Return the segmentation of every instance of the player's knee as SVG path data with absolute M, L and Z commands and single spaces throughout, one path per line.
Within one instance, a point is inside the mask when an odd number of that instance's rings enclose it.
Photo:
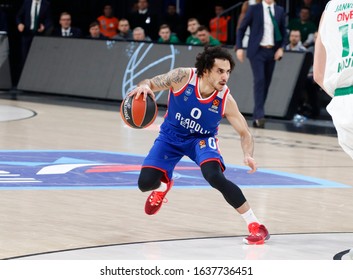
M 151 190 L 151 182 L 152 184 L 151 180 L 149 180 L 143 177 L 142 178 L 140 177 L 138 181 L 138 187 L 142 192 L 146 192 Z
M 142 168 L 141 171 L 138 181 L 138 185 L 139 189 L 143 192 L 145 192 L 157 189 L 160 185 L 161 179 L 163 175 L 164 174 L 160 171 L 156 169 L 152 168 Z
M 212 187 L 218 189 L 219 191 L 221 187 L 222 189 L 222 185 L 226 179 L 225 178 L 221 168 L 218 162 L 211 162 L 213 161 L 205 163 L 201 166 L 202 173 L 205 179 Z
M 158 188 L 160 184 L 160 181 L 157 181 L 150 178 L 144 176 L 140 176 L 138 182 L 138 188 L 143 192 L 145 192 L 153 190 Z
M 210 173 L 205 173 L 204 176 L 206 180 L 212 187 L 218 189 L 219 191 L 221 187 L 222 189 L 222 184 L 224 177 L 222 173 L 214 172 L 208 172 Z

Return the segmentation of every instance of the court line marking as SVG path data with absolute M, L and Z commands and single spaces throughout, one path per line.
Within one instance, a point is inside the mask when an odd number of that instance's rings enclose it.
M 347 185 L 314 177 L 311 177 L 297 174 L 272 170 L 264 168 L 259 168 L 258 172 L 266 174 L 270 174 L 283 177 L 290 178 L 294 180 L 302 180 L 310 182 L 312 184 L 289 185 L 282 185 L 278 184 L 276 185 L 262 184 L 251 185 L 237 184 L 242 188 L 276 188 L 274 189 L 286 188 L 351 188 L 352 186 Z M 24 185 L 20 186 L 6 186 L 0 187 L 0 190 L 48 190 L 46 189 L 55 190 L 74 190 L 85 189 L 89 190 L 116 189 L 133 189 L 137 188 L 137 185 L 128 185 L 124 186 L 118 185 L 111 185 L 79 186 L 71 185 L 61 186 L 54 185 L 36 186 L 27 186 Z M 106 154 L 120 156 L 131 156 L 143 159 L 145 155 L 129 153 L 105 151 L 101 150 L 22 150 L 7 150 L 5 151 L 0 151 L 0 154 L 13 153 L 52 153 L 59 154 L 60 152 L 65 153 L 87 154 L 92 153 Z M 186 185 L 180 186 L 176 185 L 175 188 L 184 188 L 197 189 L 212 188 L 207 184 L 203 185 Z M 15 164 L 28 164 L 28 166 L 33 166 L 45 164 L 49 164 L 49 162 L 12 162 Z M 226 166 L 228 170 L 236 169 L 244 171 L 248 170 L 248 168 L 244 166 L 240 166 L 228 164 Z M 184 157 L 180 162 L 190 163 L 194 163 L 194 162 Z M 11 165 L 12 161 L 1 161 L 0 163 Z M 134 171 L 130 172 L 126 171 L 125 173 L 133 174 L 137 174 L 140 172 Z M 106 164 L 97 162 L 96 165 Z M 0 183 L 4 180 L 4 178 L 1 178 Z M 110 164 L 116 164 L 115 162 Z M 197 167 L 196 163 L 194 167 Z M 176 170 L 175 174 L 177 174 Z
M 100 245 L 73 248 L 60 250 L 56 250 L 44 252 L 22 255 L 15 256 L 2 259 L 3 260 L 12 260 L 31 257 L 39 256 L 43 256 L 53 254 L 84 250 L 105 248 L 110 247 L 114 247 L 134 245 L 145 244 L 161 243 L 176 242 L 184 241 L 203 240 L 221 239 L 236 238 L 243 238 L 243 235 L 233 235 L 229 236 L 222 236 L 200 237 L 185 238 L 175 239 L 164 239 L 160 240 L 140 241 L 133 242 L 119 243 Z M 330 235 L 349 234 L 353 233 L 353 232 L 324 232 L 320 233 L 316 232 L 307 232 L 305 233 L 291 233 L 271 234 L 271 236 L 289 236 L 302 235 L 300 236 L 307 235 Z M 337 253 L 331 258 L 334 260 L 341 260 L 344 255 L 348 254 L 350 249 L 348 249 Z M 241 244 L 241 246 L 247 246 L 251 247 L 252 245 Z M 259 247 L 264 245 L 254 245 L 255 247 Z M 271 246 L 270 243 L 265 245 Z

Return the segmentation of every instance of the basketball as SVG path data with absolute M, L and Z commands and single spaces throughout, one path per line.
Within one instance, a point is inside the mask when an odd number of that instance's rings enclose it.
M 139 95 L 141 96 L 137 99 L 133 96 L 128 96 L 122 101 L 120 109 L 120 113 L 123 120 L 127 125 L 133 128 L 141 129 L 147 127 L 153 123 L 157 115 L 158 111 L 157 105 L 150 95 L 147 96 L 146 101 L 143 100 L 143 95 Z

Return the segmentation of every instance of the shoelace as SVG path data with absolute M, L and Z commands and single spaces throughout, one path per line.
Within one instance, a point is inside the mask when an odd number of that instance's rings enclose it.
M 250 233 L 253 235 L 257 235 L 259 232 L 259 226 L 260 228 L 259 224 L 255 223 L 253 223 L 249 228 Z
M 151 196 L 149 201 L 152 207 L 153 206 L 157 206 L 162 202 L 167 203 L 168 201 L 168 199 L 163 196 L 165 196 L 165 192 L 161 192 L 155 191 L 154 192 Z
M 266 238 L 265 234 L 264 234 L 260 231 L 260 227 L 259 226 L 253 225 L 250 230 L 250 235 L 255 237 Z

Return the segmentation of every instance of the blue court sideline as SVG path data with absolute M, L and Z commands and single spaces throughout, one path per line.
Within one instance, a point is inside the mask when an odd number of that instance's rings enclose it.
M 121 188 L 135 188 L 141 164 L 144 157 L 139 155 L 99 151 L 52 151 L 39 150 L 35 151 L 0 151 L 0 190 L 29 189 L 98 189 Z M 228 179 L 236 183 L 242 188 L 350 188 L 351 186 L 311 177 L 265 169 L 259 169 L 255 174 L 247 174 L 248 168 L 243 166 L 228 165 L 225 173 Z M 175 181 L 174 188 L 206 188 L 210 187 L 204 179 L 197 165 L 191 161 L 183 160 L 177 166 L 173 176 Z

